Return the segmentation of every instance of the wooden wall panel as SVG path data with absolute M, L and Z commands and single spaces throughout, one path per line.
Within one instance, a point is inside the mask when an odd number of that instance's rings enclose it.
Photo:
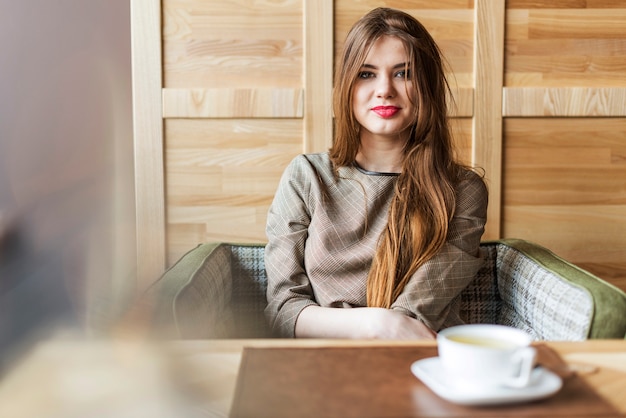
M 626 289 L 626 118 L 626 2 L 609 0 L 553 1 L 509 0 L 507 4 L 505 55 L 505 87 L 503 93 L 504 135 L 502 228 L 504 237 L 520 237 L 533 240 L 551 249 L 563 257 Z
M 514 237 L 532 240 L 626 289 L 626 21 L 626 0 L 296 0 L 257 1 L 249 0 L 131 0 L 133 13 L 138 235 L 140 279 L 170 263 L 199 242 L 216 240 L 263 242 L 266 212 L 283 169 L 296 153 L 322 151 L 329 147 L 332 128 L 330 105 L 333 62 L 353 21 L 376 6 L 404 9 L 421 20 L 437 40 L 449 64 L 456 109 L 451 109 L 451 122 L 461 161 L 485 168 L 491 191 L 488 238 Z
M 265 2 L 228 0 L 195 1 L 184 0 L 163 0 L 163 68 L 165 88 L 177 88 L 280 87 L 302 87 L 303 44 L 302 11 L 302 0 L 289 0 Z
M 167 180 L 166 185 L 168 208 L 168 262 L 172 263 L 197 243 L 211 241 L 263 242 L 267 208 L 271 202 L 279 179 L 284 168 L 294 156 L 302 151 L 302 119 L 282 120 L 278 126 L 275 119 L 168 119 L 165 124 Z
M 330 145 L 332 126 L 330 107 L 334 50 L 323 46 L 332 42 L 342 21 L 348 26 L 376 4 L 368 5 L 351 2 L 311 1 L 286 1 L 261 4 L 249 1 L 222 0 L 208 3 L 185 0 L 168 0 L 163 2 L 163 67 L 164 71 L 163 114 L 165 121 L 165 150 L 167 218 L 167 259 L 170 264 L 196 243 L 206 241 L 265 241 L 265 216 L 282 172 L 293 156 L 305 150 L 309 152 L 324 151 Z M 455 85 L 453 114 L 464 117 L 452 123 L 461 158 L 470 165 L 472 152 L 471 117 L 473 113 L 472 63 L 473 11 L 471 1 L 446 1 L 433 7 L 430 2 L 413 2 L 410 10 L 426 23 L 446 48 L 452 68 L 457 70 L 456 81 L 464 81 L 464 86 Z M 390 7 L 407 6 L 398 2 Z M 328 85 L 325 91 L 318 86 Z
M 167 263 L 172 263 L 197 243 L 211 241 L 263 242 L 267 211 L 284 168 L 292 158 L 303 150 L 305 104 L 306 99 L 304 66 L 305 34 L 303 27 L 303 0 L 287 0 L 272 2 L 225 0 L 210 1 L 164 0 L 163 5 L 163 116 L 165 120 L 165 197 L 167 212 Z
M 538 242 L 578 265 L 582 266 L 626 289 L 626 127 L 626 118 L 581 118 L 573 119 L 551 118 L 530 119 L 506 118 L 504 126 L 506 144 L 504 156 L 503 219 L 503 235 L 509 237 L 522 237 Z
M 163 117 L 168 118 L 293 118 L 303 118 L 304 92 L 302 88 L 223 88 L 201 89 L 197 88 L 179 89 L 163 89 Z
M 505 83 L 506 87 L 519 86 L 546 87 L 602 87 L 623 86 L 626 78 L 626 3 L 610 1 L 596 2 L 595 6 L 603 5 L 607 8 L 589 9 L 584 7 L 585 2 L 572 2 L 576 4 L 583 4 L 582 7 L 565 8 L 545 9 L 536 7 L 538 3 L 553 4 L 547 2 L 507 2 L 507 21 Z

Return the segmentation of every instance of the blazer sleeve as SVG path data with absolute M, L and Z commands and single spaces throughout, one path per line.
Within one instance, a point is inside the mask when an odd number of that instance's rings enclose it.
M 435 331 L 453 325 L 460 324 L 458 296 L 474 278 L 485 261 L 480 249 L 480 243 L 484 230 L 487 214 L 488 192 L 483 179 L 475 173 L 468 171 L 464 179 L 458 182 L 455 213 L 450 223 L 447 241 L 438 254 L 421 266 L 414 274 L 394 303 L 391 308 L 401 311 L 410 316 L 419 319 Z
M 298 316 L 305 307 L 316 304 L 311 285 L 304 266 L 304 253 L 313 204 L 310 196 L 311 182 L 311 168 L 304 156 L 299 156 L 291 162 L 283 174 L 273 201 L 268 212 L 266 231 L 268 241 L 265 251 L 265 264 L 268 280 L 266 317 L 273 333 L 281 337 L 295 337 L 295 324 Z

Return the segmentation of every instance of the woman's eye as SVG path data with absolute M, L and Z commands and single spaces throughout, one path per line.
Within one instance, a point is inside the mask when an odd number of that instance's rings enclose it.
M 359 73 L 358 77 L 361 79 L 366 79 L 374 77 L 374 74 L 371 72 L 365 71 L 363 71 Z
M 406 79 L 410 78 L 410 70 L 401 70 L 396 73 L 396 77 Z

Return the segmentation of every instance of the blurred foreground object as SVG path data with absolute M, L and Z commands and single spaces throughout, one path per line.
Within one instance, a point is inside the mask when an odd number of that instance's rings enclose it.
M 65 418 L 100 417 L 114 417 L 118 418 L 139 417 L 169 418 L 174 417 L 195 417 L 200 415 L 191 409 L 191 403 L 170 375 L 170 364 L 157 347 L 145 342 L 128 340 L 91 340 L 55 336 L 57 337 L 38 343 L 9 374 L 0 381 L 0 416 L 13 418 L 28 417 L 61 417 Z

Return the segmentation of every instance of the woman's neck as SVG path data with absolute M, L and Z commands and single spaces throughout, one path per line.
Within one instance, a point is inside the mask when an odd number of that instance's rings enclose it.
M 404 157 L 404 144 L 399 141 L 389 142 L 369 141 L 362 138 L 360 147 L 356 157 L 356 161 L 359 166 L 365 170 L 373 172 L 386 173 L 400 173 L 402 170 L 402 165 Z

